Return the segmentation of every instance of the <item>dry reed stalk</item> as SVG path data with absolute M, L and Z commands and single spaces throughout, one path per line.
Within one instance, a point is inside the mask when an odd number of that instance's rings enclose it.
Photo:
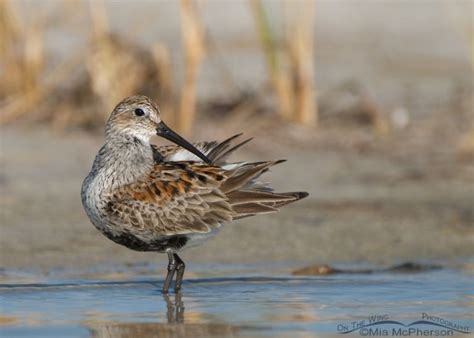
M 178 130 L 184 134 L 189 134 L 195 117 L 197 80 L 200 66 L 205 53 L 203 29 L 195 3 L 191 0 L 181 0 L 180 5 L 182 36 L 183 47 L 185 55 L 185 72 L 183 84 L 180 97 L 180 104 L 178 113 L 177 126 Z
M 474 26 L 473 28 L 474 23 L 471 22 L 471 25 L 470 29 L 467 29 L 467 34 L 466 32 L 468 44 L 470 44 L 471 57 L 470 60 L 472 70 L 474 73 Z
M 105 35 L 95 36 L 93 40 L 93 48 L 92 53 L 87 56 L 87 67 L 93 92 L 99 98 L 102 105 L 103 119 L 107 118 L 108 112 L 112 110 L 116 104 L 124 98 L 133 94 L 140 92 L 140 87 L 144 85 L 147 72 L 147 65 L 141 62 L 140 58 L 133 51 L 133 46 L 130 46 L 117 36 L 106 34 Z
M 270 27 L 270 24 L 262 3 L 260 0 L 250 0 L 251 9 L 253 13 L 256 26 L 265 59 L 272 86 L 278 101 L 279 112 L 284 118 L 291 119 L 293 108 L 293 99 L 290 79 L 287 72 L 283 71 L 275 37 Z
M 169 49 L 163 43 L 156 43 L 151 47 L 151 51 L 156 69 L 159 70 L 157 77 L 157 80 L 160 86 L 160 109 L 163 117 L 173 125 L 177 124 L 175 120 L 176 116 L 173 114 L 174 108 L 174 89 L 173 85 L 174 81 L 173 78 L 171 61 Z
M 472 91 L 474 90 L 472 87 L 468 89 L 471 90 L 471 94 L 469 98 L 466 99 L 468 100 L 467 104 L 469 111 L 467 112 L 468 116 L 468 123 L 470 123 L 469 129 L 461 136 L 459 144 L 459 150 L 462 155 L 466 156 L 470 156 L 474 155 L 474 94 Z M 473 43 L 474 46 L 474 40 Z M 473 70 L 474 72 L 474 67 Z
M 452 24 L 453 29 L 456 30 L 459 35 L 464 37 L 466 41 L 469 55 L 468 57 L 472 68 L 474 72 L 474 31 L 472 11 L 472 2 L 452 1 L 449 2 L 445 2 L 444 5 L 449 18 Z
M 461 143 L 461 149 L 463 153 L 468 154 L 474 154 L 474 88 L 471 87 L 470 106 L 470 111 L 468 112 L 470 116 L 470 120 L 471 127 L 464 136 Z M 470 43 L 471 55 L 471 62 L 472 76 L 474 76 L 474 27 L 472 21 L 470 27 L 466 30 L 467 32 L 466 34 L 468 43 Z
M 99 109 L 101 113 L 101 119 L 105 120 L 110 112 L 119 101 L 126 97 L 140 92 L 140 87 L 144 85 L 150 64 L 140 57 L 140 52 L 136 50 L 136 46 L 131 45 L 119 36 L 110 33 L 106 8 L 103 0 L 90 0 L 90 10 L 93 24 L 92 43 L 92 49 L 91 53 L 87 55 L 87 68 L 93 92 L 100 100 L 102 107 Z
M 296 13 L 292 13 L 286 17 L 287 25 L 285 48 L 278 48 L 274 34 L 270 28 L 270 24 L 261 0 L 250 0 L 251 7 L 253 12 L 260 40 L 265 57 L 272 86 L 278 102 L 279 114 L 286 119 L 309 126 L 316 126 L 318 121 L 315 86 L 314 81 L 314 44 L 313 39 L 314 1 L 310 0 L 288 1 L 286 5 L 287 13 L 296 9 Z
M 470 154 L 474 154 L 474 88 L 471 87 L 470 108 L 470 112 L 469 112 L 471 120 L 471 127 L 463 138 L 462 145 L 462 152 Z M 472 22 L 472 20 L 466 29 L 466 39 L 471 51 L 471 55 L 470 61 L 472 74 L 470 75 L 474 78 L 474 23 Z
M 6 96 L 12 93 L 15 93 L 21 90 L 21 85 L 19 82 L 21 79 L 21 65 L 17 56 L 17 43 L 22 35 L 22 33 L 19 20 L 9 1 L 5 0 L 0 0 L 0 61 L 2 65 L 2 80 L 0 89 L 2 96 Z
M 464 37 L 466 42 L 466 46 L 468 50 L 468 56 L 471 68 L 471 78 L 474 77 L 474 28 L 472 18 L 472 4 L 468 3 L 467 6 L 461 2 L 448 2 L 445 4 L 450 12 L 450 16 L 453 27 L 459 35 Z M 470 92 L 469 97 L 464 101 L 463 97 L 459 98 L 464 102 L 459 102 L 461 107 L 466 107 L 465 109 L 461 108 L 463 110 L 468 114 L 467 119 L 470 124 L 470 128 L 460 137 L 459 146 L 460 154 L 469 156 L 474 154 L 474 90 L 471 80 L 471 85 L 467 88 Z
M 316 101 L 316 93 L 314 77 L 314 36 L 313 32 L 314 12 L 314 0 L 300 0 L 298 1 L 291 1 L 291 5 L 295 7 L 297 13 L 290 18 L 286 37 L 293 81 L 294 111 L 293 120 L 301 124 L 311 126 L 316 126 L 318 121 L 318 109 Z
M 40 77 L 42 73 L 44 64 L 44 44 L 43 35 L 46 18 L 43 16 L 38 16 L 36 20 L 29 25 L 25 25 L 19 20 L 10 3 L 6 0 L 0 0 L 0 59 L 3 71 L 0 92 L 1 96 L 7 99 L 2 108 L 2 114 L 0 117 L 0 123 L 5 123 L 21 116 L 31 108 L 32 110 L 36 105 L 37 101 L 41 96 L 40 94 L 42 90 L 40 82 Z
M 106 119 L 108 114 L 120 100 L 130 95 L 141 94 L 147 95 L 158 101 L 164 111 L 170 111 L 169 107 L 174 100 L 170 59 L 168 50 L 163 44 L 156 44 L 148 48 L 143 48 L 138 44 L 119 35 L 109 32 L 109 27 L 106 8 L 103 0 L 99 1 L 91 1 L 91 14 L 94 28 L 92 32 L 92 45 L 91 52 L 87 56 L 87 68 L 92 90 L 101 103 L 99 116 L 102 120 Z
M 461 140 L 460 147 L 460 153 L 464 155 L 470 155 L 474 154 L 474 126 L 472 126 L 469 131 L 465 133 Z
M 86 64 L 91 84 L 92 90 L 101 102 L 102 106 L 100 110 L 103 112 L 102 121 L 106 118 L 105 114 L 113 108 L 114 103 L 121 99 L 115 88 L 114 82 L 119 80 L 117 71 L 119 71 L 124 62 L 120 57 L 120 48 L 113 42 L 110 34 L 106 6 L 104 0 L 89 0 L 89 7 L 92 24 L 92 33 L 91 37 L 92 43 L 92 52 L 86 56 Z M 123 81 L 128 81 L 126 76 Z
M 63 81 L 68 81 L 70 75 L 73 70 L 77 68 L 81 61 L 81 57 L 79 56 L 62 63 L 57 66 L 49 73 L 40 86 L 37 87 L 35 91 L 30 91 L 19 96 L 15 96 L 5 102 L 2 106 L 2 115 L 0 115 L 0 124 L 4 124 L 9 123 L 29 113 L 33 113 L 35 119 L 40 119 L 45 114 L 44 107 L 41 103 L 49 103 L 47 102 L 41 102 L 47 97 L 52 97 L 53 93 L 57 91 L 58 83 L 63 83 Z M 61 111 L 57 111 L 53 109 L 45 113 L 50 115 L 54 118 L 56 113 L 61 113 Z
M 44 23 L 37 22 L 32 25 L 27 27 L 25 31 L 24 54 L 24 71 L 25 79 L 24 77 L 26 91 L 36 90 L 40 83 L 40 77 L 44 64 L 44 41 L 43 39 Z
M 109 27 L 107 11 L 106 6 L 104 0 L 89 0 L 89 7 L 92 21 L 93 35 L 96 37 L 107 35 L 110 32 Z

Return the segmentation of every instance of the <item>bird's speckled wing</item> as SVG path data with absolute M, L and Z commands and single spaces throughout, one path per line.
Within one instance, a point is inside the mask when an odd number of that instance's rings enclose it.
M 178 160 L 183 157 L 188 159 L 194 155 L 183 149 L 174 146 L 152 147 L 156 163 L 154 167 L 148 175 L 140 180 L 119 188 L 111 193 L 107 205 L 108 218 L 125 228 L 131 228 L 147 237 L 166 236 L 195 233 L 206 233 L 220 226 L 223 222 L 264 213 L 274 212 L 284 205 L 305 197 L 305 193 L 296 192 L 276 193 L 268 186 L 255 180 L 272 166 L 283 161 L 245 162 L 225 163 L 227 156 L 250 140 L 246 140 L 236 145 L 231 144 L 240 134 L 221 142 L 204 142 L 196 144 L 197 148 L 207 155 L 215 165 L 209 165 L 200 161 Z
M 204 164 L 189 162 L 171 162 L 157 164 L 147 177 L 141 180 L 117 189 L 112 193 L 108 204 L 108 214 L 122 224 L 126 224 L 131 227 L 158 235 L 171 235 L 191 233 L 206 233 L 219 226 L 222 222 L 231 220 L 233 212 L 226 196 L 220 189 L 221 184 L 226 180 L 224 169 Z

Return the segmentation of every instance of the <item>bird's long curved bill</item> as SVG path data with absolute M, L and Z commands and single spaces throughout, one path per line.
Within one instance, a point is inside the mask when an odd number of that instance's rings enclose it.
M 207 163 L 213 163 L 206 156 L 190 143 L 183 138 L 167 126 L 164 122 L 159 122 L 157 129 L 157 135 L 162 137 L 180 146 L 189 151 Z

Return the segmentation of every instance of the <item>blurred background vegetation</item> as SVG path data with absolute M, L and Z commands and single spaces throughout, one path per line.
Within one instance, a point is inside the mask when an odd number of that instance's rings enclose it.
M 45 123 L 57 129 L 78 128 L 93 130 L 101 128 L 110 111 L 122 98 L 137 93 L 146 94 L 157 100 L 166 119 L 181 132 L 189 135 L 196 120 L 205 114 L 229 122 L 271 118 L 286 123 L 303 125 L 315 133 L 336 124 L 365 126 L 376 135 L 388 136 L 394 129 L 404 129 L 420 120 L 442 114 L 453 120 L 462 151 L 472 152 L 474 148 L 472 77 L 474 58 L 472 1 L 387 2 L 383 1 L 272 1 L 254 0 L 229 2 L 188 0 L 153 2 L 103 1 L 56 1 L 0 0 L 0 123 Z
M 114 106 L 126 96 L 144 93 L 157 101 L 166 122 L 193 141 L 219 139 L 241 132 L 255 140 L 236 154 L 235 160 L 289 159 L 267 176 L 281 190 L 307 189 L 311 196 L 274 216 L 240 220 L 239 225 L 224 227 L 222 236 L 187 256 L 194 260 L 230 262 L 296 260 L 328 262 L 362 260 L 412 260 L 473 255 L 474 195 L 474 53 L 473 2 L 469 0 L 446 1 L 320 0 L 161 1 L 69 0 L 0 0 L 0 266 L 72 266 L 112 260 L 140 262 L 144 256 L 124 249 L 98 235 L 83 212 L 78 191 L 102 142 L 104 123 Z

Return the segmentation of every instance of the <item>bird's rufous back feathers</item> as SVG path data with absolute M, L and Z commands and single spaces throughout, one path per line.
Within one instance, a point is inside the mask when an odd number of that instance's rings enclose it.
M 135 227 L 142 228 L 155 223 L 166 233 L 174 234 L 198 232 L 207 232 L 220 226 L 223 222 L 264 213 L 274 212 L 284 205 L 298 200 L 307 196 L 305 192 L 275 193 L 271 188 L 255 180 L 271 167 L 284 161 L 223 163 L 219 166 L 195 161 L 158 161 L 148 176 L 131 184 L 118 188 L 112 195 L 109 202 L 109 210 L 119 218 L 128 217 L 129 222 Z M 244 141 L 236 146 L 232 146 L 231 142 L 241 135 L 237 135 L 220 143 L 205 143 L 196 145 L 206 151 L 206 155 L 213 160 L 219 161 L 248 141 Z M 168 146 L 156 148 L 165 158 L 174 156 Z

